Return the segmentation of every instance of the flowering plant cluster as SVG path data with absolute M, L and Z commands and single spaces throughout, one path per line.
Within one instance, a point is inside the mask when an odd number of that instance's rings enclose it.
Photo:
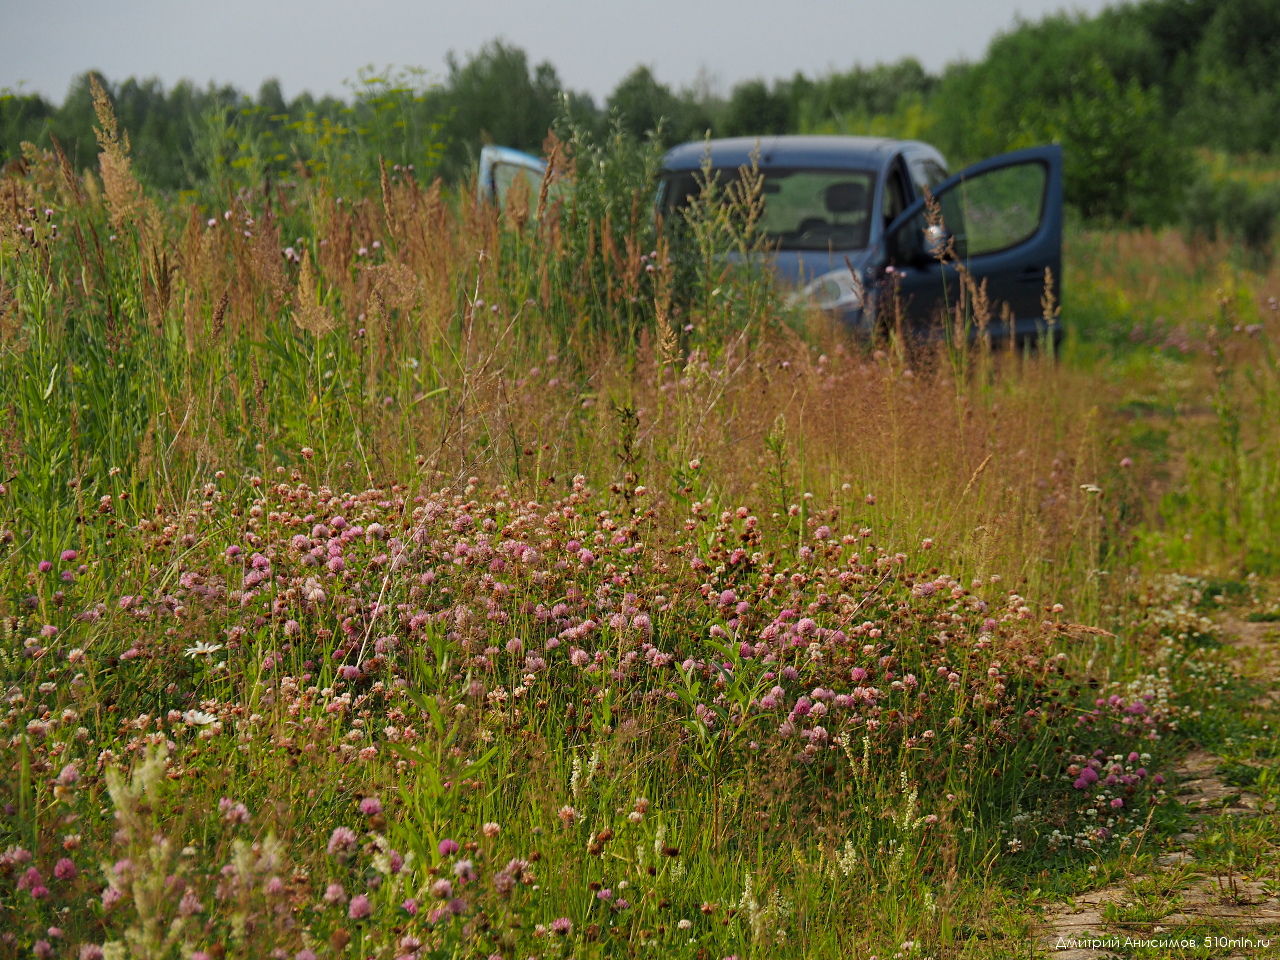
M 675 536 L 661 534 L 664 509 L 637 485 L 631 505 L 591 490 L 581 476 L 548 503 L 521 499 L 504 489 L 414 493 L 401 487 L 350 494 L 310 486 L 297 474 L 234 488 L 221 476 L 204 488 L 204 502 L 107 530 L 99 548 L 67 553 L 12 584 L 17 614 L 5 621 L 9 713 L 2 721 L 10 770 L 31 770 L 23 806 L 6 807 L 6 833 L 35 841 L 10 847 L 0 865 L 27 929 L 75 926 L 92 950 L 142 937 L 197 958 L 256 942 L 289 957 L 380 943 L 408 958 L 453 945 L 488 943 L 500 957 L 527 937 L 547 943 L 624 931 L 654 945 L 688 930 L 668 918 L 690 860 L 667 842 L 645 799 L 617 807 L 606 770 L 668 757 L 669 777 L 647 772 L 649 791 L 705 780 L 757 807 L 759 830 L 817 846 L 835 876 L 889 883 L 958 823 L 955 810 L 999 812 L 1013 775 L 1019 804 L 1034 799 L 1044 812 L 1019 848 L 1064 846 L 1047 825 L 1083 794 L 1092 810 L 1088 843 L 1101 843 L 1148 798 L 1147 749 L 1176 722 L 1167 684 L 1158 677 L 1073 707 L 1097 684 L 1071 666 L 1072 625 L 987 578 L 964 583 L 932 566 L 934 543 L 895 553 L 876 543 L 874 500 L 789 515 L 781 532 L 745 507 L 725 511 L 694 501 Z M 785 938 L 787 914 L 776 888 L 770 900 L 725 893 L 722 938 Z M 619 850 L 581 894 L 544 886 L 536 836 L 586 865 Z M 526 825 L 529 848 L 505 852 L 496 816 L 465 845 L 449 839 L 482 810 L 513 806 L 544 810 Z M 178 827 L 158 813 L 220 768 L 232 773 L 204 814 L 189 809 Z M 516 775 L 562 756 L 560 787 Z M 873 813 L 887 797 L 905 798 L 891 825 Z M 1084 736 L 1111 747 L 1086 757 L 1073 745 Z M 259 782 L 253 769 L 288 771 L 282 783 Z M 186 841 L 197 833 L 214 838 L 208 851 Z M 132 756 L 138 768 L 130 782 L 119 772 Z M 841 818 L 843 841 L 824 841 Z M 115 817 L 101 817 L 104 786 Z

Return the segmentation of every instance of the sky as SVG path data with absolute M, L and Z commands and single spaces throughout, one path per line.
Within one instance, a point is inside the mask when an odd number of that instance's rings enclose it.
M 61 103 L 74 76 L 94 68 L 110 79 L 158 77 L 168 88 L 180 79 L 231 84 L 253 93 L 266 78 L 279 78 L 288 99 L 303 91 L 342 95 L 362 67 L 422 67 L 438 79 L 445 74 L 445 55 L 453 50 L 461 59 L 497 36 L 528 51 L 532 63 L 551 61 L 565 87 L 590 93 L 600 103 L 617 82 L 639 64 L 647 64 L 661 81 L 678 88 L 702 82 L 725 94 L 740 80 L 820 74 L 914 55 L 931 71 L 957 59 L 979 59 L 991 38 L 1021 16 L 1031 20 L 1064 8 L 1091 13 L 1106 5 L 1103 0 L 651 0 L 623 3 L 607 0 L 261 0 L 0 0 L 0 89 L 22 89 Z

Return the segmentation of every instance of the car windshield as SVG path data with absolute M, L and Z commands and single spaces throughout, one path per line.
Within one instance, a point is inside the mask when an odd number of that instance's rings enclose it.
M 764 212 L 761 221 L 761 229 L 777 248 L 785 250 L 855 250 L 864 248 L 868 244 L 875 176 L 872 172 L 855 170 L 783 169 L 771 168 L 763 171 Z M 670 212 L 683 210 L 701 191 L 704 177 L 699 170 L 670 174 L 666 180 L 663 205 Z M 712 170 L 720 184 L 726 184 L 739 177 L 738 170 Z

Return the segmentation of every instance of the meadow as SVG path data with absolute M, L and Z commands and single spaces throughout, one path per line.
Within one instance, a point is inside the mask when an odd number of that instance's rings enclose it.
M 1280 544 L 1280 374 L 1275 358 L 1280 270 L 1222 238 L 1070 228 L 1060 352 L 859 341 L 788 302 L 762 268 L 725 265 L 724 249 L 757 250 L 748 216 L 711 196 L 676 238 L 650 214 L 657 150 L 565 129 L 547 145 L 561 189 L 515 196 L 503 211 L 383 162 L 344 182 L 322 167 L 185 201 L 143 190 L 105 95 L 97 99 L 99 167 L 78 173 L 63 154 L 33 148 L 0 179 L 0 668 L 7 711 L 0 721 L 0 956 L 107 958 L 337 957 L 464 958 L 1032 957 L 1038 906 L 1148 864 L 1188 822 L 1175 797 L 1177 759 L 1195 744 L 1255 770 L 1254 788 L 1275 799 L 1273 715 L 1221 645 L 1215 610 L 1274 620 Z M 1277 882 L 1273 815 L 1221 828 L 1214 848 L 1237 869 Z

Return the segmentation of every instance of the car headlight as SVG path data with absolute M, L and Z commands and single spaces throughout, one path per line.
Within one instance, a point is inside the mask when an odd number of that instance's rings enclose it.
M 809 303 L 823 310 L 848 311 L 861 307 L 863 302 L 863 288 L 860 280 L 847 269 L 840 269 L 820 276 L 796 292 L 792 299 L 795 302 L 804 302 Z

